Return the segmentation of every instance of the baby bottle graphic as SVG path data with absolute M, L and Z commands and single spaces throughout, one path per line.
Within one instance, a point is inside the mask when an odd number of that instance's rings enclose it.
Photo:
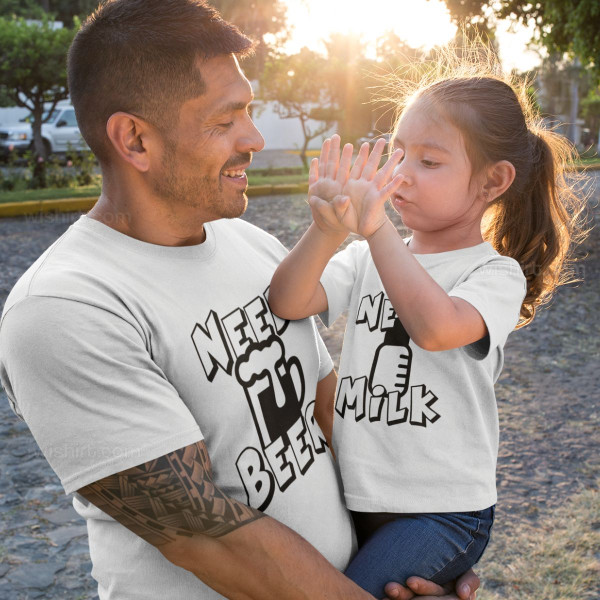
M 386 394 L 396 391 L 401 397 L 406 393 L 409 384 L 412 356 L 412 351 L 409 345 L 410 338 L 397 316 L 392 327 L 385 332 L 384 339 L 381 345 L 377 348 L 371 370 L 369 381 L 369 388 L 372 394 L 381 395 L 381 386 L 385 389 Z

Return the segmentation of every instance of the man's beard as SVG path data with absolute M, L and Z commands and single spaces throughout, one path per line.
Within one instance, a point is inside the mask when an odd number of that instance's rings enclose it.
M 184 206 L 188 208 L 198 209 L 204 222 L 221 218 L 235 218 L 241 216 L 247 208 L 247 195 L 241 190 L 225 195 L 222 181 L 220 176 L 214 177 L 207 175 L 184 175 L 178 172 L 177 145 L 173 140 L 165 140 L 165 148 L 162 164 L 162 172 L 152 179 L 152 187 L 155 194 L 166 202 L 172 210 L 172 215 L 176 216 L 178 206 Z M 234 163 L 241 164 L 249 162 L 249 159 L 245 161 L 239 160 L 230 160 L 225 164 Z

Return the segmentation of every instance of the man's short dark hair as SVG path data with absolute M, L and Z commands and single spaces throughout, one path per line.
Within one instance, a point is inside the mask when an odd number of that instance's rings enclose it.
M 68 82 L 70 95 L 82 135 L 101 163 L 109 163 L 111 154 L 111 145 L 106 133 L 106 123 L 112 114 L 122 111 L 138 115 L 163 131 L 174 127 L 182 103 L 203 93 L 204 85 L 195 66 L 196 59 L 209 59 L 220 55 L 231 54 L 242 56 L 252 51 L 254 43 L 233 25 L 223 20 L 217 11 L 202 0 L 109 0 L 100 4 L 97 10 L 87 19 L 75 37 L 68 53 Z

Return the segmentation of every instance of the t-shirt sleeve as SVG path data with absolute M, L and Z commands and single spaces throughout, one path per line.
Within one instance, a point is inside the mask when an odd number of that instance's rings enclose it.
M 319 315 L 324 324 L 329 328 L 336 320 L 349 306 L 357 272 L 357 263 L 361 241 L 354 241 L 343 250 L 334 255 L 323 272 L 320 281 L 326 293 L 328 304 L 328 309 Z
M 319 374 L 318 381 L 320 381 L 328 375 L 333 369 L 333 362 L 326 346 L 318 330 L 315 320 L 313 318 L 313 325 L 315 334 L 317 341 L 317 347 L 319 358 Z
M 111 312 L 76 301 L 45 297 L 27 297 L 11 308 L 4 317 L 0 331 L 0 377 L 15 412 L 25 420 L 44 455 L 60 479 L 67 494 L 104 477 L 148 461 L 203 439 L 199 426 L 176 391 L 152 359 L 151 353 L 136 325 Z
M 519 320 L 520 309 L 526 292 L 526 281 L 518 262 L 508 257 L 497 256 L 471 272 L 467 278 L 450 291 L 448 295 L 460 298 L 470 303 L 481 315 L 487 327 L 488 334 L 485 338 L 465 347 L 465 351 L 474 358 L 479 359 L 486 358 L 493 349 L 503 347 L 509 334 L 513 331 Z

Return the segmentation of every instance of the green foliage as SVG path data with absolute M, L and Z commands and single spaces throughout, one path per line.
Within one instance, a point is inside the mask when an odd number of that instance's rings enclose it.
M 0 0 L 0 16 L 8 17 L 15 16 L 23 17 L 29 19 L 41 19 L 47 14 L 66 25 L 71 25 L 75 16 L 83 17 L 88 15 L 95 9 L 98 4 L 98 0 Z
M 27 23 L 21 18 L 12 19 L 0 18 L 0 79 L 17 104 L 30 108 L 33 112 L 33 105 L 38 99 L 45 102 L 66 98 L 66 53 L 74 35 L 74 30 L 64 28 L 54 29 L 50 20 L 44 20 L 39 23 Z M 17 97 L 19 93 L 23 94 L 31 104 L 26 104 Z
M 243 67 L 249 79 L 258 79 L 270 54 L 274 52 L 274 47 L 280 45 L 285 41 L 288 32 L 286 18 L 287 7 L 281 0 L 210 0 L 210 4 L 216 8 L 226 20 L 231 22 L 238 26 L 244 33 L 258 42 L 255 55 L 244 59 Z
M 97 166 L 96 160 L 92 152 L 88 151 L 78 152 L 68 152 L 66 156 L 53 155 L 45 160 L 28 150 L 18 161 L 16 155 L 10 154 L 4 167 L 4 174 L 0 173 L 0 189 L 6 191 L 32 189 L 77 188 L 83 186 L 88 186 L 98 182 L 98 177 L 94 172 Z
M 488 28 L 493 28 L 493 18 L 503 19 L 509 18 L 515 21 L 534 26 L 537 40 L 548 48 L 550 52 L 566 52 L 578 57 L 582 64 L 592 67 L 598 77 L 600 77 L 600 3 L 596 0 L 546 0 L 542 1 L 518 0 L 444 0 L 454 20 L 461 24 L 485 23 Z

